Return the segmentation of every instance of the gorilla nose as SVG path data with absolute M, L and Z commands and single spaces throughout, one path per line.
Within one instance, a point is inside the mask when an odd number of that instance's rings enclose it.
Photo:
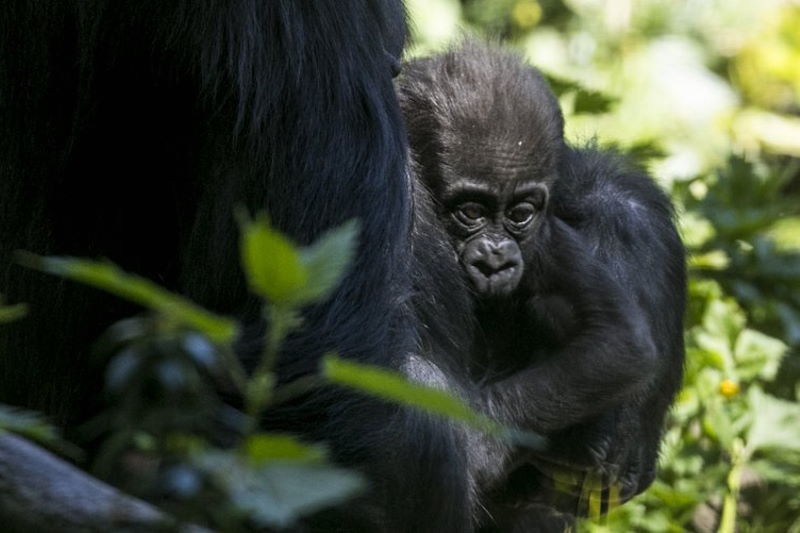
M 484 237 L 469 243 L 462 257 L 466 271 L 478 295 L 485 298 L 500 297 L 507 295 L 514 291 L 519 283 L 523 272 L 523 261 L 520 249 L 516 242 L 509 239 L 496 242 L 488 238 Z
M 478 253 L 473 264 L 481 273 L 487 277 L 507 269 L 511 269 L 519 265 L 515 257 L 516 247 L 511 243 L 507 241 L 499 243 L 484 241 L 478 248 Z

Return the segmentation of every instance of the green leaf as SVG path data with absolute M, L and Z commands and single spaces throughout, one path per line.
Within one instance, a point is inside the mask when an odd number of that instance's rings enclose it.
M 576 114 L 584 113 L 591 114 L 607 113 L 618 100 L 609 96 L 597 91 L 587 89 L 578 82 L 559 77 L 548 73 L 543 75 L 555 95 L 560 96 L 570 93 L 575 93 L 573 112 Z
M 725 449 L 729 449 L 737 435 L 736 428 L 722 402 L 718 399 L 714 399 L 706 403 L 706 411 L 703 418 L 702 423 L 704 431 L 711 437 L 716 439 L 719 443 L 721 448 Z
M 730 264 L 730 258 L 726 252 L 722 250 L 714 250 L 704 253 L 695 253 L 690 255 L 688 259 L 689 267 L 691 269 L 704 270 L 724 270 L 728 268 Z
M 67 257 L 42 257 L 26 253 L 18 253 L 18 261 L 27 266 L 58 276 L 76 281 L 104 290 L 155 311 L 186 326 L 201 332 L 214 342 L 229 344 L 238 336 L 238 325 L 233 320 L 215 315 L 185 298 L 168 291 L 149 280 L 125 272 L 111 262 L 100 262 Z
M 304 302 L 316 302 L 325 300 L 329 295 L 339 284 L 353 261 L 358 243 L 359 227 L 358 220 L 353 219 L 340 226 L 323 234 L 310 246 L 301 251 L 301 260 L 308 272 L 308 283 L 301 292 L 299 299 Z
M 709 333 L 727 341 L 733 343 L 743 329 L 746 322 L 745 316 L 739 307 L 731 300 L 715 300 L 710 302 L 703 318 L 703 326 Z
M 782 251 L 791 251 L 800 252 L 800 217 L 795 216 L 793 217 L 787 217 L 777 220 L 770 229 L 768 234 L 775 242 L 777 247 Z
M 585 89 L 582 88 L 576 92 L 573 111 L 576 114 L 586 113 L 589 114 L 599 114 L 608 112 L 617 101 L 616 99 L 599 92 Z
M 746 440 L 747 446 L 753 451 L 761 449 L 774 448 L 792 451 L 800 451 L 800 404 L 785 401 L 766 394 L 757 387 L 751 387 L 748 395 L 750 403 L 750 408 L 754 415 Z
M 712 239 L 715 235 L 715 230 L 711 222 L 696 211 L 688 211 L 681 216 L 679 220 L 681 237 L 683 237 L 684 243 L 688 248 L 699 248 Z M 727 263 L 727 257 L 725 262 Z
M 764 480 L 772 483 L 779 484 L 791 485 L 800 490 L 800 452 L 796 451 L 780 450 L 781 453 L 775 455 L 775 450 L 764 450 L 759 455 L 759 459 L 753 460 L 749 464 Z
M 764 380 L 772 380 L 776 375 L 782 359 L 788 347 L 780 340 L 751 329 L 746 329 L 738 336 L 734 349 L 734 357 L 736 361 L 737 372 L 742 379 L 753 379 L 758 377 Z
M 330 382 L 357 390 L 388 401 L 417 408 L 427 413 L 442 416 L 464 423 L 469 426 L 491 435 L 520 443 L 533 448 L 543 447 L 543 438 L 533 433 L 509 428 L 474 410 L 463 401 L 445 391 L 410 382 L 399 373 L 378 367 L 360 364 L 345 360 L 330 354 L 324 357 L 322 363 L 322 373 Z
M 488 427 L 493 427 L 495 423 L 482 415 L 474 411 L 461 400 L 441 390 L 427 387 L 407 381 L 401 374 L 379 367 L 364 365 L 344 360 L 332 355 L 328 355 L 323 358 L 322 374 L 333 383 L 353 388 L 390 401 L 416 407 L 433 414 L 441 415 L 473 425 L 480 425 L 484 424 Z
M 657 498 L 671 508 L 677 508 L 691 506 L 703 500 L 703 495 L 697 491 L 688 492 L 685 490 L 679 490 L 660 481 L 655 481 L 649 491 L 649 493 Z
M 639 141 L 621 150 L 624 153 L 639 163 L 645 163 L 654 159 L 660 159 L 666 157 L 668 154 L 667 150 L 661 145 L 661 142 L 655 139 L 648 139 Z
M 718 394 L 720 380 L 724 377 L 723 373 L 716 369 L 708 367 L 699 371 L 693 385 L 702 402 L 717 398 Z
M 701 349 L 690 349 L 694 358 L 692 363 L 698 362 L 706 365 L 710 365 L 717 369 L 724 370 L 730 366 L 731 360 L 731 349 L 727 339 L 712 335 L 706 331 L 695 327 L 691 333 L 691 339 Z M 703 359 L 696 359 L 701 355 Z
M 246 402 L 249 407 L 248 410 L 248 415 L 257 419 L 261 416 L 261 409 L 268 404 L 273 393 L 276 381 L 275 375 L 269 371 L 261 371 L 260 369 L 248 380 L 245 391 Z M 249 408 L 253 408 L 257 410 L 251 412 Z
M 0 324 L 15 321 L 22 318 L 27 315 L 28 307 L 26 304 L 18 304 L 10 306 L 0 306 Z
M 297 247 L 282 234 L 272 228 L 265 213 L 259 213 L 253 221 L 240 213 L 239 217 L 241 232 L 240 248 L 242 265 L 251 290 L 276 305 L 288 305 L 296 303 L 296 296 L 307 284 L 309 275 L 302 261 Z
M 34 412 L 0 404 L 0 434 L 7 431 L 16 434 L 43 445 L 73 459 L 80 459 L 81 451 L 72 445 L 62 440 L 58 431 L 48 422 L 44 416 Z
M 353 497 L 365 488 L 366 484 L 363 478 L 356 472 L 323 464 L 309 464 L 301 462 L 271 463 L 262 467 L 254 468 L 236 458 L 234 454 L 210 453 L 197 458 L 199 465 L 228 490 L 232 503 L 260 527 L 284 528 L 292 525 L 298 518 L 343 502 Z
M 0 430 L 12 432 L 33 440 L 45 443 L 52 442 L 58 439 L 58 433 L 46 420 L 43 416 L 36 413 L 4 405 L 0 405 Z
M 251 290 L 273 304 L 279 306 L 296 307 L 324 300 L 338 286 L 351 263 L 355 254 L 359 225 L 357 220 L 351 220 L 342 225 L 323 234 L 310 246 L 303 248 L 296 246 L 285 236 L 272 228 L 266 215 L 261 213 L 252 222 L 243 215 L 239 215 L 242 232 L 242 261 Z
M 569 92 L 580 90 L 583 87 L 577 82 L 548 73 L 541 73 L 547 82 L 554 94 L 559 97 Z
M 313 463 L 318 463 L 326 459 L 326 453 L 323 447 L 303 443 L 293 436 L 273 433 L 258 433 L 247 438 L 242 445 L 247 457 L 256 465 L 261 465 L 273 461 L 291 461 Z

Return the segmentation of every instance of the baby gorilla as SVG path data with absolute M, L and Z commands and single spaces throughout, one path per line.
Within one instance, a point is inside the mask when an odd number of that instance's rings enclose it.
M 508 457 L 502 471 L 483 472 L 479 478 L 492 514 L 509 517 L 508 509 L 534 505 L 542 495 L 543 480 L 531 475 L 531 464 L 561 465 L 600 470 L 621 486 L 623 500 L 641 491 L 652 481 L 663 419 L 680 381 L 683 352 L 681 336 L 685 286 L 683 249 L 674 227 L 669 202 L 648 177 L 627 169 L 613 154 L 570 148 L 563 139 L 563 120 L 558 103 L 539 73 L 511 53 L 469 42 L 452 52 L 408 63 L 399 82 L 400 100 L 408 126 L 416 185 L 428 189 L 441 224 L 473 290 L 478 328 L 470 356 L 471 372 L 481 391 L 480 403 L 490 415 L 505 422 L 548 435 L 553 443 L 547 453 L 532 456 L 515 450 L 497 450 Z M 530 528 L 520 520 L 498 525 L 502 530 Z

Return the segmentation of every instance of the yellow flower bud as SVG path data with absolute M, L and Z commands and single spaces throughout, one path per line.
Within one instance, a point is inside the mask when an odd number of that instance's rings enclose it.
M 536 0 L 521 0 L 515 4 L 512 10 L 511 16 L 516 26 L 524 30 L 529 29 L 536 25 L 540 20 L 542 16 L 542 8 Z
M 738 384 L 731 380 L 726 379 L 721 382 L 719 386 L 719 390 L 720 394 L 726 398 L 730 398 L 736 395 L 740 392 L 740 388 Z

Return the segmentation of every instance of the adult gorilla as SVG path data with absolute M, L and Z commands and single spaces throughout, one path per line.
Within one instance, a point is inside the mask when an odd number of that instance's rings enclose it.
M 307 310 L 305 330 L 288 341 L 279 371 L 283 380 L 316 370 L 318 355 L 332 349 L 360 361 L 397 368 L 424 379 L 428 369 L 407 356 L 417 348 L 414 317 L 407 304 L 411 191 L 405 171 L 406 145 L 392 83 L 405 34 L 403 6 L 399 0 L 239 0 L 114 2 L 110 0 L 41 2 L 6 0 L 0 6 L 0 287 L 10 301 L 31 303 L 31 317 L 3 329 L 0 345 L 0 401 L 42 410 L 70 428 L 94 411 L 102 380 L 86 365 L 87 347 L 108 324 L 132 311 L 127 305 L 93 291 L 13 266 L 10 255 L 18 248 L 37 253 L 105 257 L 181 292 L 210 309 L 252 320 L 259 305 L 247 293 L 238 264 L 233 206 L 267 210 L 276 226 L 301 243 L 309 243 L 323 231 L 354 217 L 362 221 L 361 245 L 352 273 L 328 302 Z M 330 442 L 337 459 L 363 468 L 375 484 L 367 502 L 353 513 L 359 525 L 334 516 L 332 527 L 419 531 L 469 531 L 471 515 L 464 445 L 451 425 L 366 399 L 323 392 L 286 412 L 273 413 L 282 426 Z M 457 317 L 445 324 L 452 338 L 458 338 Z M 431 280 L 432 290 L 447 289 L 446 281 Z

